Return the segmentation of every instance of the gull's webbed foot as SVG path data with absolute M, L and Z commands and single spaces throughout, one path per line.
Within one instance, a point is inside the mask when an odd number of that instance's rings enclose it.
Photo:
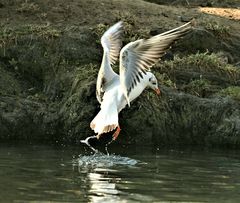
M 98 150 L 91 146 L 89 142 L 90 139 L 98 139 L 97 136 L 94 135 L 94 136 L 87 137 L 85 140 L 80 140 L 80 142 L 85 144 L 92 150 L 96 153 L 98 152 Z

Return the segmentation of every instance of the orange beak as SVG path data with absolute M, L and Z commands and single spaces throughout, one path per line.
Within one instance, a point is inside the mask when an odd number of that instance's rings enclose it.
M 159 94 L 161 93 L 159 88 L 156 88 L 155 91 L 157 95 L 161 95 Z

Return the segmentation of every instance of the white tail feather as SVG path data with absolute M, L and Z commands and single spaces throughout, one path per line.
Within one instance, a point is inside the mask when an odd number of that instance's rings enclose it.
M 94 131 L 96 133 L 99 135 L 109 132 L 115 129 L 118 125 L 118 114 L 116 105 L 112 104 L 110 105 L 103 105 L 101 110 L 100 111 L 92 121 L 90 125 L 90 126 Z

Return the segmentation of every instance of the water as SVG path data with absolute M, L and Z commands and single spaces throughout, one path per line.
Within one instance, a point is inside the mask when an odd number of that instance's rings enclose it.
M 68 146 L 63 148 L 47 146 L 11 146 L 2 144 L 0 147 L 0 202 L 42 202 L 142 202 L 240 202 L 240 151 L 175 150 L 154 150 L 150 148 L 144 148 L 132 146 L 128 147 L 119 146 L 119 149 L 111 149 L 110 152 L 115 150 L 115 155 L 106 156 L 101 154 L 91 155 L 89 151 L 85 152 L 81 146 L 73 148 Z

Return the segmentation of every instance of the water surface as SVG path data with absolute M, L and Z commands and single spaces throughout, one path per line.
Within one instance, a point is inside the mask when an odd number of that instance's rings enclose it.
M 0 150 L 0 202 L 93 202 L 240 202 L 240 151 L 217 151 L 195 150 L 156 150 L 149 148 L 143 148 L 134 146 L 126 147 L 121 146 L 117 149 L 112 150 L 110 156 L 99 154 L 92 155 L 89 151 L 85 151 L 82 146 L 76 147 L 28 146 L 11 146 L 2 144 Z

